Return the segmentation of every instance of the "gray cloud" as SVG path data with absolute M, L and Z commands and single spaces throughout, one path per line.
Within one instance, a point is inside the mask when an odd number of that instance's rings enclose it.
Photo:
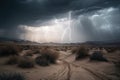
M 5 27 L 9 28 L 7 27 L 16 27 L 18 25 L 23 24 L 32 25 L 36 20 L 40 20 L 45 21 L 54 17 L 54 16 L 58 16 L 56 15 L 67 12 L 71 10 L 78 10 L 82 9 L 87 10 L 87 9 L 95 6 L 102 7 L 106 7 L 105 2 L 109 1 L 108 6 L 109 6 L 113 5 L 114 7 L 114 4 L 117 6 L 119 2 L 120 1 L 104 0 L 75 0 L 76 1 L 70 0 L 56 0 L 58 1 L 54 0 L 11 0 L 13 1 L 9 0 L 1 0 L 0 5 L 1 9 L 0 10 L 1 14 L 0 12 L 0 26 L 5 28 Z M 89 10 L 91 10 L 90 8 Z M 94 11 L 94 8 L 93 9 Z
M 80 23 L 76 26 L 82 27 L 82 30 L 78 29 L 81 31 L 85 31 L 83 32 L 87 39 L 88 40 L 99 40 L 97 41 L 102 40 L 120 40 L 120 34 L 119 36 L 120 32 L 120 23 L 119 25 L 120 20 L 118 20 L 120 17 L 119 12 L 120 14 L 120 10 L 119 8 L 109 7 L 110 8 L 100 9 L 102 10 L 93 11 L 93 12 L 80 15 L 79 16 Z
M 119 8 L 120 10 L 120 4 L 119 6 L 120 1 L 118 0 L 11 0 L 1 0 L 0 3 L 0 36 L 13 37 L 14 35 L 14 38 L 19 38 L 21 34 L 25 34 L 25 30 L 18 27 L 20 25 L 36 26 L 36 27 L 48 25 L 51 25 L 51 21 L 55 18 L 59 19 L 62 18 L 66 17 L 67 13 L 70 11 L 72 11 L 72 18 L 74 21 L 75 22 L 71 25 L 77 27 L 71 30 L 73 31 L 72 33 L 73 41 L 91 40 L 101 40 L 120 39 L 119 37 L 120 31 L 120 22 L 119 17 L 120 19 L 120 13 Z M 111 10 L 113 7 L 113 11 L 106 13 L 107 9 L 108 11 L 110 7 Z M 80 38 L 79 36 L 80 34 Z

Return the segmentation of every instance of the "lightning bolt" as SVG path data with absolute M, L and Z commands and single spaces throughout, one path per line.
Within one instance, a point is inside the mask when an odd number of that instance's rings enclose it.
M 69 41 L 70 43 L 72 39 L 71 36 L 71 17 L 72 11 L 69 11 L 68 16 L 68 21 L 69 19 L 68 23 L 68 27 L 66 27 L 62 35 L 61 40 L 62 42 L 64 39 L 65 35 L 67 32 L 68 29 L 69 33 L 68 31 L 69 37 Z

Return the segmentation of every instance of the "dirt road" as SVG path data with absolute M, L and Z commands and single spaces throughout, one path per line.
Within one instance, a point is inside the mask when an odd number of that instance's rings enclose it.
M 13 71 L 13 72 L 15 71 L 24 73 L 27 78 L 27 80 L 120 80 L 120 77 L 117 72 L 116 74 L 116 69 L 115 65 L 111 62 L 100 62 L 94 61 L 94 62 L 89 61 L 89 58 L 87 58 L 77 61 L 75 61 L 75 56 L 76 55 L 65 52 L 61 51 L 60 57 L 58 62 L 57 64 L 53 64 L 49 66 L 45 67 L 40 66 L 36 65 L 35 68 L 29 69 L 22 69 L 15 66 L 17 65 L 11 66 L 7 65 L 3 65 L 3 64 L 5 60 L 1 58 L 0 63 L 0 72 L 1 70 L 4 71 Z
M 120 78 L 115 75 L 116 74 L 115 70 L 116 72 L 114 65 L 112 63 L 106 62 L 90 62 L 88 58 L 78 61 L 75 61 L 75 55 L 73 54 L 69 54 L 71 55 L 68 55 L 64 57 L 61 58 L 61 61 L 64 63 L 63 66 L 64 64 L 63 68 L 60 69 L 57 73 L 57 74 L 50 76 L 53 77 L 49 80 L 119 80 Z

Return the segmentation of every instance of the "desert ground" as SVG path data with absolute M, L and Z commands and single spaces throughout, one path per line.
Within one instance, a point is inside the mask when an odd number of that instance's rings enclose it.
M 19 73 L 23 75 L 24 76 L 23 80 L 120 80 L 120 71 L 119 73 L 120 65 L 120 48 L 118 47 L 110 47 L 109 49 L 109 46 L 105 47 L 103 46 L 102 48 L 98 46 L 85 46 L 88 55 L 84 56 L 86 57 L 82 56 L 82 57 L 77 59 L 76 57 L 77 57 L 80 52 L 80 47 L 83 45 L 75 45 L 57 46 L 53 46 L 27 45 L 22 45 L 12 46 L 15 44 L 9 44 L 13 47 L 15 47 L 15 50 L 18 46 L 20 47 L 20 51 L 18 52 L 17 58 L 21 58 L 25 56 L 26 60 L 31 59 L 33 60 L 33 66 L 28 66 L 30 64 L 25 64 L 27 67 L 22 66 L 24 67 L 19 66 L 20 60 L 18 60 L 18 63 L 15 63 L 11 64 L 12 62 L 8 64 L 6 64 L 11 56 L 15 55 L 14 54 L 6 55 L 2 55 L 3 53 L 6 54 L 7 52 L 5 52 L 1 49 L 4 49 L 3 46 L 9 46 L 8 48 L 12 49 L 11 48 L 11 46 L 4 44 L 0 44 L 0 52 L 1 56 L 0 59 L 0 80 L 8 80 L 3 78 L 7 76 L 6 75 L 2 75 L 2 73 L 7 74 L 15 73 Z M 52 63 L 45 61 L 42 57 L 40 60 L 40 65 L 38 65 L 35 61 L 37 57 L 43 55 L 42 52 L 45 53 L 45 51 L 49 53 L 50 50 L 52 52 L 55 53 L 51 55 L 58 54 L 57 57 L 55 55 L 55 61 L 56 62 Z M 102 54 L 105 59 L 106 60 L 99 60 L 91 58 L 92 54 L 96 52 L 100 52 L 98 53 Z M 10 80 L 14 80 L 16 79 L 12 79 Z M 9 54 L 10 52 L 10 51 L 8 52 Z M 17 59 L 14 60 L 13 62 Z M 6 48 L 5 50 L 7 50 Z M 78 54 L 76 54 L 77 52 Z M 98 57 L 100 57 L 99 55 Z M 42 59 L 44 60 L 41 60 Z

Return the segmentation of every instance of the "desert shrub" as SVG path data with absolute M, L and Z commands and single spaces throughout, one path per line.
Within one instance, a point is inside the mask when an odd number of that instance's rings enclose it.
M 58 48 L 56 48 L 53 50 L 60 51 L 60 49 Z
M 23 68 L 33 68 L 34 66 L 34 60 L 32 58 L 28 57 L 21 57 L 20 59 L 19 57 L 18 63 L 18 67 Z
M 42 52 L 42 56 L 46 58 L 50 63 L 56 63 L 57 58 L 58 60 L 59 54 L 59 53 L 53 50 L 51 50 L 47 49 L 49 50 L 45 50 Z
M 94 60 L 101 61 L 109 61 L 103 56 L 102 52 L 98 51 L 96 52 L 95 52 L 90 56 L 90 60 Z
M 76 60 L 84 58 L 88 56 L 88 52 L 86 48 L 83 46 L 79 47 L 78 50 L 77 48 L 75 53 L 76 55 Z
M 38 56 L 38 58 L 37 56 L 35 60 L 36 64 L 37 64 L 41 66 L 49 66 L 49 62 L 46 58 L 42 56 Z
M 64 47 L 60 49 L 62 50 L 60 51 L 66 51 L 68 50 Z
M 58 60 L 59 54 L 59 53 L 53 50 L 47 49 L 48 50 L 45 49 L 41 51 L 41 56 L 37 57 L 35 60 L 36 63 L 40 65 L 49 65 L 50 63 L 54 63 L 52 64 L 56 63 L 57 58 Z
M 7 60 L 5 64 L 12 65 L 17 64 L 18 60 L 19 57 L 17 56 L 10 56 L 8 60 Z
M 117 51 L 116 50 L 116 48 L 112 47 L 105 49 L 110 53 Z
M 78 50 L 78 48 L 74 48 L 76 47 L 72 48 L 71 52 L 73 53 L 71 54 L 75 54 Z
M 30 49 L 30 45 L 24 45 L 23 48 L 23 50 L 29 50 Z
M 119 61 L 115 63 L 117 67 L 119 67 L 120 69 L 120 61 Z
M 33 51 L 31 50 L 27 50 L 25 54 L 23 55 L 26 56 L 33 56 Z
M 44 46 L 44 47 L 42 48 L 46 50 L 50 48 L 50 46 Z
M 115 63 L 114 63 L 116 67 L 118 72 L 120 72 L 120 61 L 119 61 Z
M 32 53 L 28 53 L 23 56 L 33 56 L 33 54 Z
M 25 78 L 22 74 L 18 73 L 13 73 L 7 72 L 3 72 L 1 73 L 0 74 L 0 80 L 25 80 Z
M 20 49 L 17 45 L 13 44 L 7 44 L 0 46 L 0 55 L 1 57 L 6 56 L 14 55 L 18 55 L 18 54 L 20 51 Z
M 35 49 L 34 51 L 33 49 L 33 54 L 39 54 L 40 52 L 40 50 L 39 49 Z
M 23 55 L 26 56 L 33 56 L 35 54 L 40 54 L 40 50 L 38 49 L 35 49 L 31 50 L 27 50 L 25 54 Z

